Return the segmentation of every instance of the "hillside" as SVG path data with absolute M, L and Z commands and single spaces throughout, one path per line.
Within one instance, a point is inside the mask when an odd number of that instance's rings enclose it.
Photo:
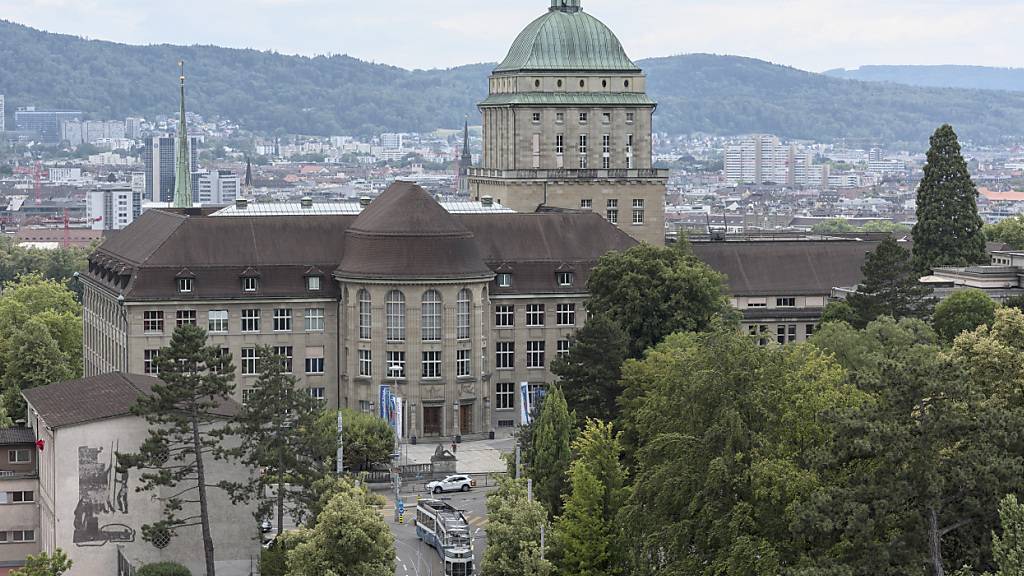
M 824 73 L 832 77 L 866 81 L 899 83 L 916 86 L 1018 91 L 1024 91 L 1024 68 L 998 68 L 994 67 L 946 65 L 934 66 L 880 66 L 874 65 L 851 70 L 841 69 L 829 70 Z
M 256 131 L 316 134 L 371 134 L 383 131 L 428 131 L 441 127 L 458 127 L 466 115 L 478 120 L 475 104 L 486 95 L 486 78 L 493 64 L 475 64 L 447 70 L 411 71 L 340 56 L 305 57 L 207 46 L 132 46 L 42 32 L 0 20 L 0 93 L 6 94 L 9 119 L 17 105 L 81 109 L 95 118 L 168 115 L 176 109 L 177 59 L 184 58 L 188 65 L 190 109 L 207 117 L 226 117 Z M 675 134 L 695 132 L 728 135 L 767 131 L 784 137 L 828 141 L 845 137 L 877 142 L 924 142 L 939 123 L 952 122 L 964 138 L 993 143 L 1007 136 L 1024 136 L 1024 93 L 926 88 L 844 80 L 746 58 L 697 54 L 639 61 L 650 77 L 649 92 L 660 104 L 656 119 L 656 130 Z

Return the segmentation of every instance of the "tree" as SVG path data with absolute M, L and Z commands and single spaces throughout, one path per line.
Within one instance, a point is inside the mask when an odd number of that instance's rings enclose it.
M 622 448 L 611 424 L 589 419 L 584 431 L 573 444 L 575 457 L 568 474 L 571 489 L 564 497 L 564 512 L 554 523 L 553 550 L 559 572 L 566 575 L 595 576 L 612 576 L 626 573 L 622 543 L 622 534 L 616 517 L 625 495 L 625 472 L 620 462 Z
M 11 576 L 60 576 L 72 568 L 73 563 L 62 550 L 57 548 L 52 555 L 45 552 L 33 556 L 31 555 L 26 558 L 26 562 L 23 567 L 16 569 L 11 572 Z
M 1009 245 L 1011 249 L 1016 250 L 1024 249 L 1024 216 L 1018 215 L 984 227 L 984 232 L 987 239 L 992 242 L 1001 242 Z
M 936 306 L 932 322 L 936 331 L 946 342 L 952 342 L 961 332 L 972 331 L 983 325 L 991 325 L 995 318 L 996 304 L 985 292 L 975 289 L 969 289 L 956 292 Z
M 917 222 L 912 231 L 914 243 L 913 247 L 914 265 L 919 274 L 926 274 L 935 267 L 946 266 L 964 266 L 984 263 L 988 260 L 985 247 L 985 236 L 982 231 L 983 223 L 977 212 L 977 190 L 971 178 L 956 135 L 952 127 L 947 124 L 939 127 L 931 138 L 923 177 L 917 192 Z
M 844 218 L 834 218 L 815 224 L 811 229 L 812 234 L 826 234 L 849 233 L 853 232 L 857 229 Z
M 245 465 L 262 471 L 251 487 L 259 503 L 258 516 L 268 517 L 272 506 L 276 510 L 277 533 L 282 534 L 286 503 L 295 517 L 305 509 L 302 495 L 306 494 L 313 482 L 329 472 L 323 465 L 323 460 L 310 450 L 307 441 L 315 425 L 321 407 L 320 402 L 309 394 L 308 390 L 298 388 L 298 379 L 289 374 L 291 368 L 285 366 L 286 359 L 274 353 L 272 348 L 264 346 L 257 350 L 259 376 L 237 420 L 237 432 L 242 441 L 240 449 Z M 267 489 L 273 490 L 273 499 L 267 499 Z
M 880 316 L 889 316 L 897 319 L 905 317 L 924 317 L 928 315 L 931 288 L 921 283 L 918 275 L 912 265 L 910 253 L 898 244 L 894 238 L 890 237 L 879 244 L 877 248 L 866 257 L 862 270 L 863 282 L 856 293 L 849 296 L 846 300 L 856 313 L 857 327 L 863 327 Z
M 1020 295 L 1018 296 L 1012 296 L 1003 301 L 1003 306 L 1007 308 L 1015 308 L 1020 310 L 1024 310 L 1024 295 Z
M 295 537 L 299 542 L 288 554 L 288 576 L 303 576 L 316 574 L 342 576 L 393 576 L 395 572 L 395 547 L 394 538 L 379 512 L 367 504 L 365 496 L 361 493 L 364 489 L 347 485 L 331 495 L 327 504 L 317 518 L 314 527 L 299 530 Z
M 542 527 L 547 527 L 547 513 L 540 501 L 528 499 L 526 481 L 507 478 L 498 478 L 499 488 L 487 496 L 488 524 L 487 529 L 488 545 L 483 558 L 481 573 L 491 576 L 551 576 L 555 570 L 552 563 L 544 557 L 540 544 Z
M 207 576 L 215 576 L 215 555 L 213 535 L 210 528 L 209 489 L 220 489 L 236 500 L 246 490 L 243 484 L 223 480 L 213 483 L 205 467 L 210 459 L 232 460 L 236 454 L 222 446 L 233 430 L 225 418 L 228 414 L 235 370 L 229 354 L 223 353 L 218 346 L 206 346 L 206 332 L 197 326 L 184 325 L 176 328 L 169 346 L 161 349 L 157 361 L 161 382 L 153 385 L 151 394 L 140 396 L 132 412 L 149 423 L 149 435 L 143 442 L 138 453 L 118 455 L 124 466 L 142 469 L 138 491 L 157 490 L 167 487 L 178 491 L 162 500 L 163 519 L 143 527 L 143 539 L 158 546 L 165 545 L 181 528 L 201 526 Z M 185 509 L 185 505 L 198 504 L 198 511 Z
M 1002 535 L 993 533 L 992 542 L 994 560 L 1000 569 L 995 576 L 1019 576 L 1024 573 L 1024 505 L 1019 503 L 1016 496 L 1011 494 L 1005 497 L 1000 503 L 999 510 L 1000 524 L 1002 528 Z
M 911 227 L 906 225 L 890 221 L 882 221 L 877 220 L 868 222 L 862 226 L 860 230 L 867 233 L 887 233 L 897 235 L 903 235 L 911 232 Z
M 591 316 L 581 330 L 572 337 L 569 353 L 564 357 L 558 357 L 552 362 L 551 371 L 557 376 L 568 405 L 582 422 L 591 418 L 610 421 L 617 417 L 616 401 L 621 392 L 619 381 L 621 377 L 621 365 L 625 361 L 628 348 L 626 335 L 616 322 L 603 316 Z
M 192 576 L 188 568 L 178 563 L 172 562 L 158 562 L 160 563 L 147 564 L 143 566 L 137 571 L 136 576 Z
M 686 242 L 664 248 L 643 244 L 631 248 L 623 252 L 612 252 L 602 257 L 592 272 L 588 285 L 590 294 L 589 313 L 596 315 L 602 315 L 615 322 L 624 330 L 628 337 L 630 357 L 639 358 L 643 352 L 674 332 L 707 330 L 715 316 L 733 314 L 724 295 L 724 277 L 694 256 Z
M 5 362 L 2 381 L 5 391 L 5 410 L 19 418 L 24 416 L 26 407 L 20 392 L 27 389 L 72 379 L 78 374 L 67 364 L 67 354 L 50 334 L 46 324 L 35 316 L 23 325 L 21 331 L 4 340 L 0 349 Z
M 344 467 L 351 471 L 369 470 L 373 465 L 389 462 L 394 451 L 395 433 L 385 420 L 375 414 L 342 408 L 344 453 Z M 318 417 L 314 430 L 318 453 L 333 466 L 336 457 L 338 440 L 337 429 L 337 411 L 325 411 Z
M 530 459 L 527 463 L 527 475 L 533 479 L 537 500 L 541 502 L 552 516 L 557 516 L 561 510 L 561 499 L 565 484 L 567 468 L 571 459 L 571 437 L 576 418 L 568 411 L 566 400 L 559 386 L 553 386 L 545 396 L 533 430 Z
M 831 322 L 845 322 L 852 325 L 857 323 L 857 314 L 847 301 L 834 301 L 827 304 L 822 312 L 821 323 L 824 324 Z

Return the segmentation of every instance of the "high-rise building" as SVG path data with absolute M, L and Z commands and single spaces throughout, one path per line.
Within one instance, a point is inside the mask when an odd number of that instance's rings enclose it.
M 145 169 L 145 194 L 146 200 L 154 202 L 171 202 L 174 194 L 175 168 L 175 140 L 170 137 L 152 137 L 146 139 L 143 154 Z
M 725 173 L 727 181 L 734 184 L 768 184 L 812 186 L 822 184 L 821 170 L 813 167 L 813 154 L 795 144 L 782 144 L 777 137 L 770 135 L 753 135 L 736 144 L 727 147 L 725 153 Z
M 17 108 L 15 115 L 15 124 L 17 131 L 34 132 L 42 143 L 49 144 L 56 144 L 60 142 L 61 136 L 61 125 L 64 121 L 80 119 L 82 115 L 81 111 L 58 110 L 37 110 L 34 106 Z
M 142 137 L 142 125 L 143 119 L 141 118 L 130 117 L 125 119 L 125 137 L 130 139 L 137 140 Z
M 133 172 L 131 175 L 131 184 L 133 203 L 133 217 L 138 218 L 142 210 L 142 205 L 146 198 L 146 174 L 143 172 Z
M 646 94 L 646 75 L 630 60 L 612 30 L 582 9 L 580 0 L 551 0 L 549 11 L 526 27 L 515 41 L 504 60 L 489 78 L 489 95 L 479 106 L 483 116 L 483 156 L 480 165 L 470 170 L 470 195 L 478 199 L 486 195 L 519 212 L 556 209 L 593 210 L 634 238 L 654 244 L 664 244 L 664 208 L 668 171 L 652 167 L 652 118 L 657 104 Z
M 231 204 L 239 197 L 241 188 L 239 176 L 231 171 L 225 170 L 203 171 L 193 172 L 193 201 L 205 206 L 214 205 Z
M 5 132 L 5 128 L 6 126 L 5 121 L 6 117 L 5 106 L 5 98 L 3 94 L 0 94 L 0 133 Z
M 87 198 L 87 210 L 89 222 L 94 230 L 121 230 L 133 222 L 138 213 L 135 203 L 135 194 L 131 186 L 121 184 L 105 186 L 89 192 Z

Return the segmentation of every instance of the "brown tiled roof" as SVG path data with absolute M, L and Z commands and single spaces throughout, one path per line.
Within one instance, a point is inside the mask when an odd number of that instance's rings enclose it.
M 14 427 L 0 429 L 0 446 L 7 446 L 21 444 L 33 444 L 36 440 L 35 433 L 31 428 L 21 427 Z
M 50 428 L 57 428 L 130 415 L 132 407 L 140 396 L 151 394 L 153 385 L 160 381 L 154 377 L 116 372 L 24 390 L 23 395 L 30 405 Z M 228 401 L 221 404 L 216 413 L 222 416 L 234 416 L 240 408 L 236 403 Z
M 834 241 L 757 241 L 751 242 L 720 242 L 696 243 L 692 244 L 695 255 L 714 269 L 726 275 L 730 295 L 742 296 L 829 295 L 833 287 L 858 285 L 862 278 L 861 270 L 866 254 L 878 247 L 878 242 Z

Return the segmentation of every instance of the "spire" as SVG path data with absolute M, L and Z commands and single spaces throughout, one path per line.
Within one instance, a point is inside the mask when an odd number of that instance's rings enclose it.
M 244 185 L 246 189 L 250 189 L 252 186 L 252 168 L 251 159 L 247 157 L 246 160 L 246 168 Z
M 184 61 L 179 61 L 180 71 L 180 113 L 178 131 L 178 147 L 175 189 L 173 204 L 174 208 L 187 208 L 192 207 L 191 168 L 190 163 L 189 142 L 187 130 L 185 106 L 185 86 Z
M 469 143 L 468 118 L 466 118 L 464 129 L 464 139 L 462 153 L 463 168 L 469 168 L 472 163 L 472 156 Z
M 582 5 L 581 7 L 582 0 L 551 0 L 551 11 L 573 12 L 578 12 L 582 10 Z

